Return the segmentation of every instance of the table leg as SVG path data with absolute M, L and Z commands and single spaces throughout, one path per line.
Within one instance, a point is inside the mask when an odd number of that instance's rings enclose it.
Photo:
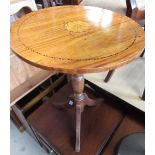
M 72 81 L 71 79 L 73 91 L 74 92 L 73 96 L 74 100 L 76 103 L 76 139 L 75 150 L 76 152 L 80 152 L 80 139 L 81 123 L 81 112 L 85 111 L 84 110 L 84 107 L 87 106 L 95 106 L 96 104 L 96 102 L 88 97 L 84 92 L 83 94 L 84 86 L 84 76 L 82 75 L 77 74 L 75 75 L 76 74 L 72 75 Z

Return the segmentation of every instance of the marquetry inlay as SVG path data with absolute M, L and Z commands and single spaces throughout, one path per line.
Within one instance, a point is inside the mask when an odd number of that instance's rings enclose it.
M 86 32 L 90 27 L 90 26 L 87 22 L 81 21 L 71 21 L 73 22 L 69 22 L 65 24 L 65 29 L 69 31 L 70 32 L 77 33 Z

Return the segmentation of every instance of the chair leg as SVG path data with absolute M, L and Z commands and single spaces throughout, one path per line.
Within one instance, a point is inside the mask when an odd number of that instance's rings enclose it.
M 104 82 L 109 82 L 109 81 L 111 78 L 115 70 L 110 70 L 107 75 L 105 79 L 104 78 Z
M 43 8 L 45 8 L 49 7 L 49 1 L 47 0 L 42 0 L 42 4 Z
M 132 13 L 132 9 L 130 0 L 126 0 L 126 4 L 127 8 L 126 12 L 126 16 L 131 17 Z
M 143 94 L 141 98 L 143 99 L 141 100 L 145 100 L 145 90 L 144 88 Z
M 10 113 L 11 118 L 15 124 L 19 129 L 22 133 L 25 129 L 21 122 L 18 118 L 13 110 L 11 108 Z
M 144 57 L 143 56 L 145 52 L 145 48 L 140 56 L 140 57 Z

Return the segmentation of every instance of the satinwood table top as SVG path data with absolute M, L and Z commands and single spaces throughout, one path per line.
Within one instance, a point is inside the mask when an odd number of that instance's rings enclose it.
M 45 69 L 54 70 L 65 73 L 78 74 L 98 72 L 114 69 L 118 67 L 128 63 L 140 55 L 144 47 L 144 30 L 136 22 L 129 18 L 123 15 L 107 10 L 101 8 L 84 6 L 61 6 L 59 7 L 52 7 L 44 9 L 34 12 L 28 14 L 24 16 L 11 25 L 11 47 L 14 52 L 20 57 L 24 60 L 33 65 Z

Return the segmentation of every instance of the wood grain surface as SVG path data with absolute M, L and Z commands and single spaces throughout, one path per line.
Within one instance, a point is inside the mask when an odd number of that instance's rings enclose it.
M 141 54 L 144 47 L 144 30 L 136 22 L 129 18 L 120 14 L 107 10 L 101 8 L 84 6 L 62 6 L 58 7 L 53 7 L 40 10 L 36 12 L 33 12 L 23 17 L 11 25 L 11 47 L 14 52 L 20 57 L 31 64 L 44 69 L 53 69 L 60 72 L 75 74 L 79 74 L 97 72 L 109 70 L 113 69 L 128 63 L 139 56 Z
M 75 106 L 69 106 L 65 109 L 57 109 L 53 106 L 52 102 L 68 102 L 67 98 L 73 91 L 68 83 L 63 87 L 49 99 L 49 101 L 42 105 L 28 117 L 28 121 L 30 125 L 37 133 L 39 135 L 46 141 L 49 146 L 57 152 L 57 154 L 64 155 L 99 155 L 102 149 L 105 145 L 115 128 L 119 124 L 123 117 L 122 113 L 119 108 L 114 108 L 112 105 L 112 101 L 104 98 L 104 101 L 100 101 L 97 106 L 93 107 L 86 107 L 84 112 L 82 113 L 81 132 L 81 149 L 79 153 L 75 152 L 74 147 L 75 149 L 75 119 L 76 121 L 75 112 Z M 85 89 L 85 90 L 89 97 L 96 99 L 95 94 L 89 89 Z

